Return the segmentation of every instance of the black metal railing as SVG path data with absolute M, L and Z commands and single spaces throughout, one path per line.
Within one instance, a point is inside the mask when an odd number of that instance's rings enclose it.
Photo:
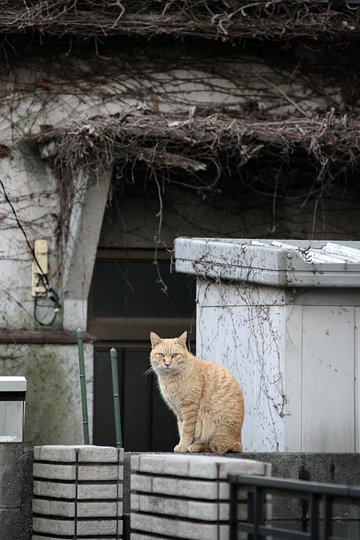
M 355 506 L 360 510 L 360 487 L 356 487 L 286 479 L 238 475 L 229 475 L 228 479 L 230 483 L 230 507 L 229 540 L 238 540 L 240 533 L 247 533 L 248 540 L 258 540 L 268 538 L 274 539 L 301 540 L 307 539 L 320 540 L 354 540 L 354 537 L 335 536 L 334 531 L 334 504 Z M 309 531 L 299 531 L 290 529 L 285 526 L 272 526 L 267 519 L 267 505 L 272 503 L 268 496 L 276 496 L 308 501 L 309 524 Z M 239 491 L 247 493 L 247 521 L 240 521 L 238 514 L 238 495 Z

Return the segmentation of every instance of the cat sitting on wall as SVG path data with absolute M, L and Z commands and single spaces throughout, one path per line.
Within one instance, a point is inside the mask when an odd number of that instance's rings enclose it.
M 152 368 L 157 375 L 162 396 L 167 404 L 177 416 L 180 441 L 174 448 L 174 452 L 214 452 L 219 454 L 242 451 L 241 431 L 244 417 L 244 401 L 243 392 L 231 371 L 223 365 L 208 361 L 201 360 L 189 352 L 186 345 L 187 333 L 183 333 L 180 337 L 172 339 L 163 339 L 151 331 L 150 336 L 152 348 L 150 356 Z

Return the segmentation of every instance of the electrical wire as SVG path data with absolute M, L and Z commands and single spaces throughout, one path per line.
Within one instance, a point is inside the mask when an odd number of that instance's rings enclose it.
M 55 321 L 58 312 L 60 308 L 59 297 L 55 289 L 50 285 L 47 275 L 43 271 L 39 262 L 36 256 L 36 254 L 28 239 L 26 232 L 23 227 L 18 217 L 15 209 L 7 194 L 3 181 L 0 178 L 0 184 L 5 200 L 11 209 L 17 224 L 23 235 L 26 243 L 30 251 L 35 263 L 39 270 L 40 275 L 47 292 L 48 299 L 52 301 L 54 305 L 54 314 L 51 320 L 47 323 L 40 320 L 37 314 L 38 307 L 38 298 L 39 297 L 35 296 L 34 303 L 34 318 L 40 325 L 45 326 L 51 326 Z M 51 307 L 49 306 L 40 306 L 43 307 Z

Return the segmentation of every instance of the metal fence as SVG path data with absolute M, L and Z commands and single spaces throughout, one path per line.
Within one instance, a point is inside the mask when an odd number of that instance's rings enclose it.
M 355 487 L 287 479 L 229 475 L 228 479 L 230 483 L 230 525 L 229 540 L 237 540 L 246 537 L 250 540 L 255 540 L 269 538 L 273 539 L 302 540 L 306 539 L 321 540 L 354 540 L 354 537 L 335 536 L 334 531 L 334 504 L 338 504 L 360 508 L 360 487 Z M 271 504 L 269 496 L 283 497 L 307 501 L 309 514 L 309 531 L 302 532 L 279 526 L 272 526 L 267 520 L 267 504 Z M 247 521 L 240 521 L 238 514 L 238 495 L 240 491 L 247 492 Z

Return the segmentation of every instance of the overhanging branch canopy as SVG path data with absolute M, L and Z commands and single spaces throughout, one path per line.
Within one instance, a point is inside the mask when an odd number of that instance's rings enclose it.
M 150 168 L 180 168 L 190 174 L 208 170 L 209 166 L 215 164 L 218 171 L 232 160 L 238 170 L 255 158 L 267 157 L 290 161 L 295 154 L 305 155 L 319 174 L 334 173 L 334 168 L 341 169 L 357 166 L 360 156 L 360 121 L 342 116 L 336 116 L 333 110 L 324 116 L 315 118 L 259 121 L 215 112 L 209 115 L 199 115 L 193 107 L 184 115 L 167 114 L 162 116 L 140 108 L 129 108 L 116 115 L 77 120 L 67 126 L 56 128 L 48 128 L 39 134 L 32 136 L 31 140 L 42 146 L 55 143 L 53 156 L 56 167 L 77 174 L 80 170 L 101 171 L 110 167 L 116 162 L 121 163 L 144 161 Z

